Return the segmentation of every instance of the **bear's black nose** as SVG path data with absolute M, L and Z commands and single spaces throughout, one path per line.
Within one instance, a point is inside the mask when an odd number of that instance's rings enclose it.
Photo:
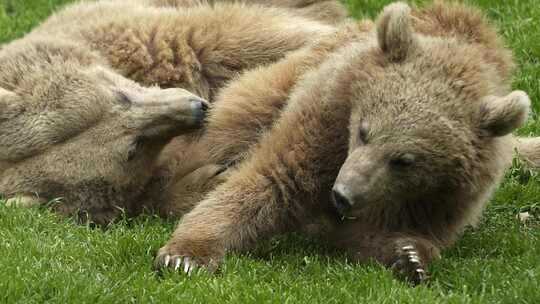
M 351 209 L 352 205 L 348 198 L 335 187 L 332 191 L 332 200 L 335 207 L 337 211 L 341 216 L 345 215 L 347 211 Z
M 201 106 L 203 112 L 207 112 L 209 108 L 208 102 L 207 102 L 203 100 L 201 100 L 202 105 Z
M 201 99 L 191 99 L 191 103 L 193 112 L 195 119 L 198 123 L 202 123 L 204 120 L 207 114 L 209 107 L 208 103 L 205 100 Z

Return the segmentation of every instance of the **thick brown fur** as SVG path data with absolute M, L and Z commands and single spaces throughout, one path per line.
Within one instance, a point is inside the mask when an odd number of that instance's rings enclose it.
M 171 239 L 159 252 L 155 262 L 158 267 L 171 266 L 188 271 L 199 264 L 214 269 L 228 250 L 248 248 L 260 239 L 289 231 L 303 230 L 315 221 L 329 242 L 349 252 L 357 261 L 375 259 L 415 282 L 425 280 L 428 262 L 439 256 L 440 250 L 452 245 L 467 225 L 475 224 L 491 194 L 500 181 L 504 171 L 510 164 L 515 140 L 509 133 L 524 123 L 530 103 L 525 92 L 510 92 L 509 78 L 513 65 L 510 52 L 503 46 L 495 31 L 478 10 L 462 5 L 437 2 L 427 8 L 410 10 L 407 5 L 400 3 L 389 5 L 380 15 L 375 26 L 369 22 L 343 25 L 335 35 L 323 38 L 313 46 L 291 54 L 278 63 L 250 71 L 221 91 L 209 118 L 206 134 L 195 149 L 208 150 L 205 162 L 230 165 L 227 179 L 182 219 Z M 527 144 L 523 141 L 519 149 L 529 155 L 539 152 L 523 149 Z M 345 221 L 340 221 L 333 211 L 337 209 Z
M 140 0 L 152 5 L 160 6 L 179 7 L 189 7 L 197 5 L 213 5 L 217 3 L 229 2 L 230 3 L 238 3 L 255 4 L 273 7 L 281 7 L 293 9 L 294 13 L 310 19 L 314 19 L 329 24 L 339 24 L 349 15 L 346 9 L 340 2 L 333 0 Z
M 3 46 L 0 52 L 0 192 L 12 202 L 28 206 L 30 201 L 45 202 L 60 198 L 54 209 L 63 214 L 78 214 L 104 225 L 123 212 L 135 213 L 147 208 L 163 210 L 164 214 L 186 212 L 187 201 L 199 200 L 203 187 L 211 187 L 221 179 L 222 169 L 212 165 L 187 171 L 173 180 L 170 173 L 183 166 L 191 168 L 189 158 L 184 158 L 180 164 L 167 158 L 171 155 L 185 155 L 183 147 L 193 140 L 191 135 L 181 136 L 163 151 L 173 137 L 200 129 L 206 103 L 202 98 L 212 102 L 219 88 L 245 70 L 277 61 L 290 52 L 312 43 L 315 37 L 329 35 L 335 31 L 334 27 L 296 13 L 290 6 L 282 8 L 245 3 L 215 3 L 208 5 L 193 3 L 181 9 L 153 1 L 99 1 L 74 4 L 56 13 L 25 37 Z M 160 205 L 169 194 L 163 194 L 162 187 L 170 183 L 184 185 L 183 206 L 164 207 Z M 168 5 L 177 5 L 186 1 L 167 1 Z M 177 185 L 173 198 L 181 195 Z

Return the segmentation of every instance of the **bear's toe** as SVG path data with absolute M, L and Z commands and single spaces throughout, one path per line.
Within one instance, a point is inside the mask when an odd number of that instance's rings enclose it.
M 217 268 L 217 264 L 214 259 L 206 258 L 196 258 L 192 256 L 185 254 L 176 254 L 174 253 L 166 247 L 161 248 L 156 256 L 154 263 L 154 269 L 160 271 L 158 270 L 168 269 L 185 274 L 189 276 L 201 269 L 207 270 L 208 272 L 213 273 Z
M 399 276 L 405 279 L 415 285 L 425 282 L 429 277 L 427 272 L 425 268 L 425 264 L 423 260 L 419 255 L 414 245 L 410 244 L 397 249 L 397 257 L 396 261 L 392 264 L 391 269 Z

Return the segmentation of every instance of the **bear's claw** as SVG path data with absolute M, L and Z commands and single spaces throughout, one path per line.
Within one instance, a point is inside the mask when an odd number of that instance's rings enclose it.
M 171 268 L 176 271 L 180 271 L 189 276 L 195 271 L 196 271 L 199 266 L 191 257 L 185 256 L 172 256 L 168 254 L 159 255 L 156 259 L 155 269 L 167 268 Z
M 391 269 L 395 271 L 398 275 L 404 277 L 409 281 L 414 284 L 419 284 L 427 280 L 429 277 L 425 269 L 424 262 L 419 256 L 415 246 L 411 245 L 403 246 L 397 250 L 397 260 L 392 264 Z

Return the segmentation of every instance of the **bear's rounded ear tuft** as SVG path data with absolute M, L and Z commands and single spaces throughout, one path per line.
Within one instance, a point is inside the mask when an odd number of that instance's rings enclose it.
M 414 47 L 416 42 L 411 23 L 410 8 L 406 3 L 400 2 L 396 2 L 385 7 L 377 20 L 377 32 L 378 42 L 381 49 L 392 61 L 400 61 L 406 58 L 409 53 Z
M 486 135 L 495 137 L 507 135 L 516 129 L 524 125 L 528 117 L 531 102 L 527 94 L 522 91 L 515 91 L 504 97 L 494 97 L 492 96 L 485 99 L 480 107 L 480 119 L 479 128 L 488 134 Z

